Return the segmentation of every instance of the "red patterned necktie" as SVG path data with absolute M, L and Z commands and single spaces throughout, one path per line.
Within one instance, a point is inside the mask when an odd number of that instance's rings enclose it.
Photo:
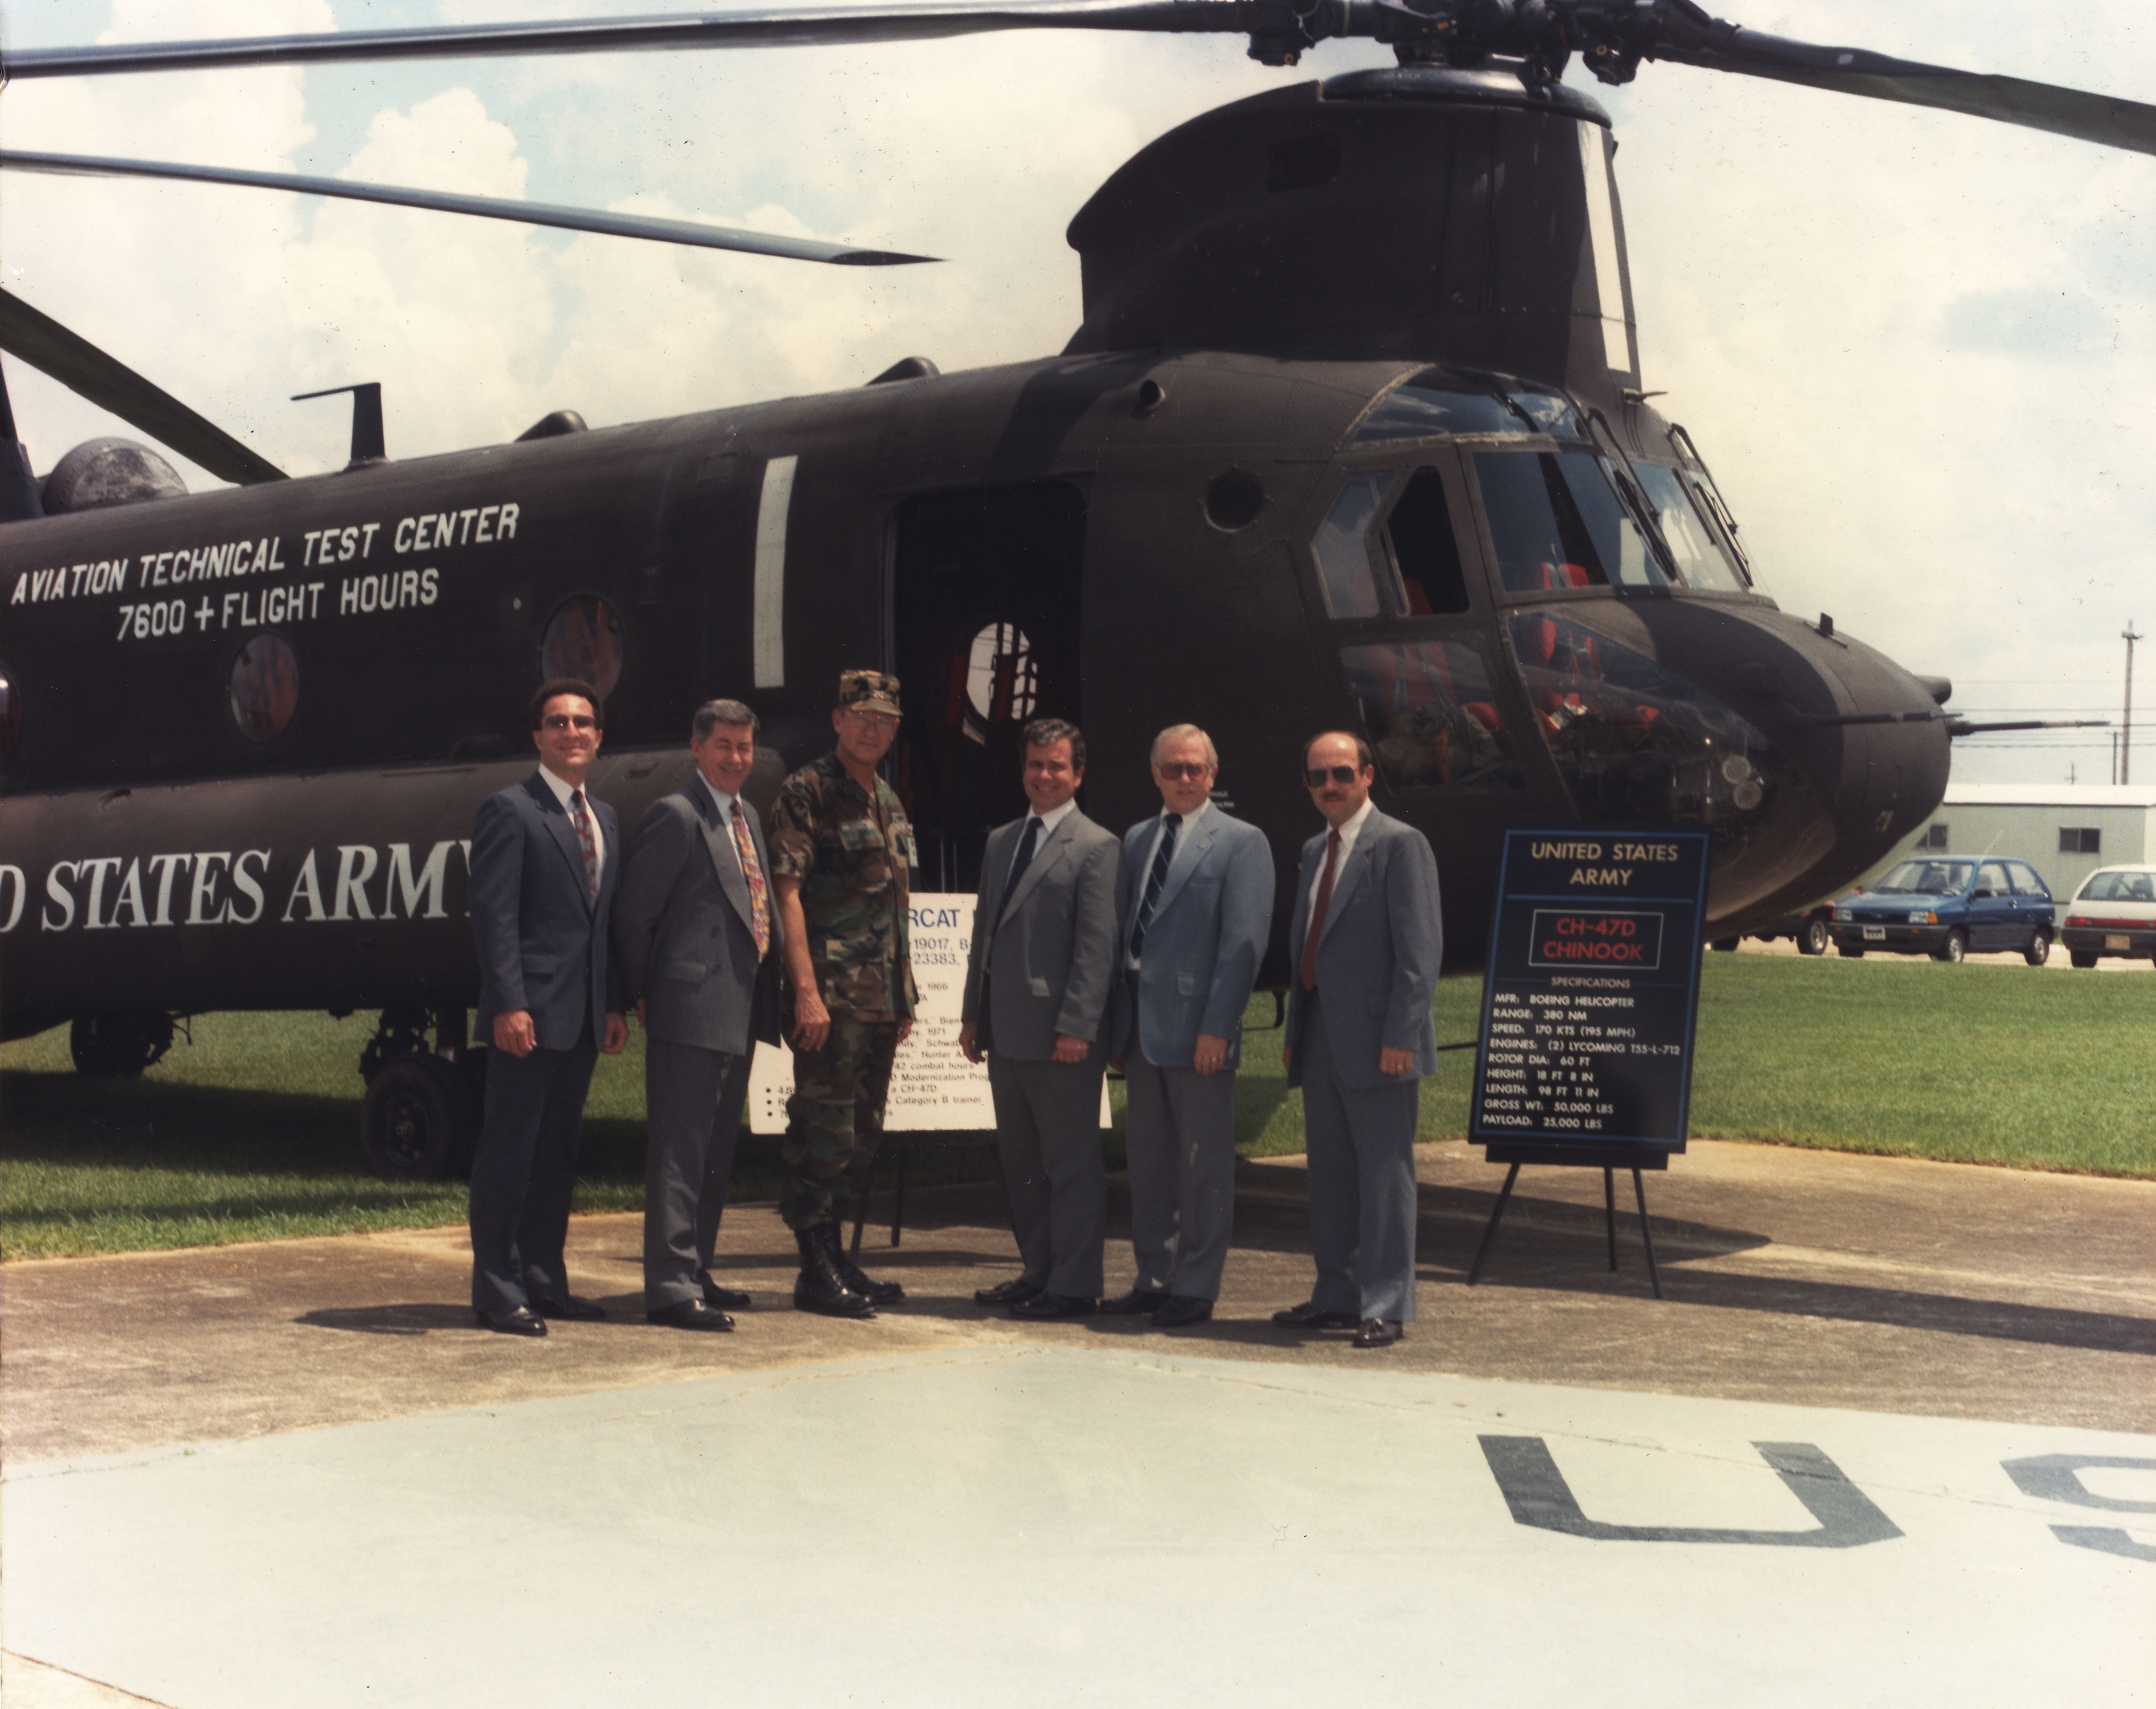
M 1333 890 L 1340 836 L 1337 829 L 1328 834 L 1326 860 L 1311 913 L 1300 969 L 1300 981 L 1305 991 L 1315 991 L 1317 983 L 1316 965 L 1318 944 L 1323 931 Z
M 731 825 L 735 845 L 750 896 L 752 931 L 760 962 L 767 951 L 770 932 L 766 881 L 757 858 L 752 839 L 738 799 L 734 802 L 731 814 Z
M 571 816 L 581 845 L 589 895 L 595 899 L 599 891 L 599 864 L 593 829 L 581 788 L 572 790 L 570 798 Z

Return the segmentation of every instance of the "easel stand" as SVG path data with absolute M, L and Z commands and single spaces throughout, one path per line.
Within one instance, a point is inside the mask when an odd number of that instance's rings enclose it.
M 965 1147 L 988 1149 L 995 1168 L 995 1178 L 1009 1216 L 1009 1199 L 994 1129 L 983 1130 L 911 1130 L 883 1135 L 869 1168 L 869 1183 L 858 1197 L 850 1252 L 857 1258 L 860 1253 L 869 1196 L 873 1190 L 875 1170 L 886 1152 L 895 1152 L 897 1159 L 890 1245 L 895 1248 L 901 1245 L 904 1192 L 910 1156 L 917 1149 Z
M 1600 1167 L 1604 1176 L 1609 1267 L 1613 1273 L 1618 1269 L 1614 1179 L 1616 1168 L 1628 1168 L 1634 1183 L 1644 1249 L 1654 1297 L 1662 1299 L 1644 1193 L 1642 1169 L 1666 1169 L 1668 1152 L 1636 1146 L 1564 1147 L 1491 1144 L 1486 1148 L 1488 1162 L 1509 1163 L 1508 1172 L 1468 1274 L 1466 1286 L 1476 1285 L 1490 1251 L 1522 1166 L 1526 1163 L 1573 1167 Z

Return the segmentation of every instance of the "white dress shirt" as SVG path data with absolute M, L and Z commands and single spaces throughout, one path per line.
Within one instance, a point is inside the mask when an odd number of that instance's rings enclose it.
M 606 854 L 603 832 L 588 792 L 585 795 L 585 806 L 591 824 L 595 854 L 593 871 L 594 883 L 603 883 Z M 583 786 L 569 783 L 554 772 L 542 762 L 539 768 L 541 774 L 573 824 L 573 813 L 570 803 L 571 795 Z

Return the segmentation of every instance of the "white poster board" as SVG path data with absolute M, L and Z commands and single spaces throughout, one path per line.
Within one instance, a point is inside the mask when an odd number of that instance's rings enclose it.
M 898 1049 L 886 1112 L 886 1132 L 942 1130 L 993 1132 L 995 1124 L 986 1066 L 968 1062 L 957 1043 L 975 900 L 972 894 L 915 893 L 910 898 L 910 950 L 919 1000 L 915 1027 Z M 758 1046 L 753 1063 L 748 1101 L 751 1132 L 759 1134 L 780 1134 L 786 1127 L 786 1103 L 793 1087 L 793 1062 L 790 1047 Z M 1100 1113 L 1101 1126 L 1110 1126 L 1110 1105 L 1104 1084 Z

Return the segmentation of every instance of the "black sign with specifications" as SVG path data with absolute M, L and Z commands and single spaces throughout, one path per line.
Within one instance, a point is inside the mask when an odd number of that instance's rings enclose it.
M 1489 1147 L 1491 1161 L 1604 1161 L 1613 1146 L 1661 1154 L 1684 1150 L 1707 871 L 1708 836 L 1702 831 L 1574 829 L 1507 833 L 1489 959 L 1470 1140 Z

